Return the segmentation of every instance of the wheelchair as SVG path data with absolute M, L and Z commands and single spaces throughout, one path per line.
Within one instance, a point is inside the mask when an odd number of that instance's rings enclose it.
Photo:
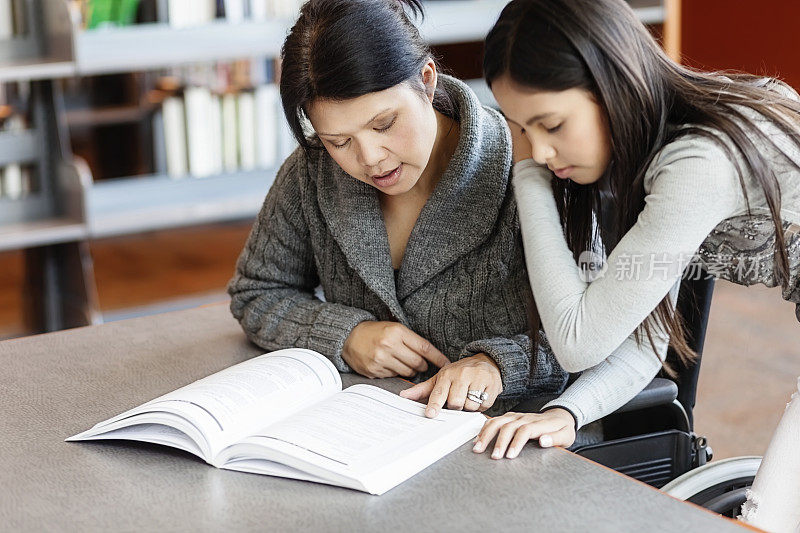
M 698 355 L 696 362 L 688 367 L 681 365 L 674 351 L 670 348 L 666 360 L 678 374 L 674 381 L 663 372 L 635 397 L 616 411 L 602 419 L 603 437 L 600 442 L 584 445 L 572 445 L 571 451 L 659 489 L 677 498 L 697 504 L 724 516 L 735 518 L 739 513 L 760 464 L 761 456 L 741 457 L 710 463 L 713 453 L 705 437 L 697 435 L 693 429 L 693 414 L 702 353 L 714 285 L 714 279 L 684 279 L 681 284 L 677 306 L 686 323 L 689 345 Z M 556 395 L 531 399 L 517 405 L 513 410 L 519 412 L 537 412 Z

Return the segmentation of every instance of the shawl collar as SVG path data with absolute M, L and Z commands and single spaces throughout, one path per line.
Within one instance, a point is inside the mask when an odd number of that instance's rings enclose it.
M 361 276 L 365 283 L 388 307 L 396 319 L 403 323 L 407 321 L 400 301 L 488 238 L 496 224 L 500 208 L 508 192 L 511 164 L 511 139 L 502 116 L 495 111 L 481 106 L 473 92 L 463 82 L 441 74 L 440 81 L 458 110 L 460 121 L 460 138 L 454 155 L 419 217 L 408 241 L 396 287 L 386 230 L 376 189 L 351 177 L 338 167 L 326 152 L 322 151 L 316 166 L 317 195 L 320 208 L 334 238 L 347 258 L 349 265 Z
M 481 105 L 476 96 L 464 83 L 448 76 L 440 76 L 441 82 L 458 109 L 460 117 L 460 137 L 455 153 L 431 196 L 422 211 L 411 234 L 400 271 L 397 291 L 399 298 L 403 299 L 460 258 L 485 242 L 496 226 L 501 206 L 509 192 L 511 165 L 511 139 L 505 121 L 499 113 Z

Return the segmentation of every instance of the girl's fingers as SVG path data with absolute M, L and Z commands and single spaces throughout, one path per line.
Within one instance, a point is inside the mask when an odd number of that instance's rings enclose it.
M 539 444 L 543 447 L 549 447 L 554 446 L 567 447 L 571 446 L 575 441 L 576 433 L 575 435 L 574 427 L 570 426 L 566 426 L 560 430 L 543 434 L 539 438 Z
M 554 431 L 542 432 L 543 426 L 542 424 L 529 423 L 519 428 L 516 433 L 508 449 L 506 457 L 511 459 L 517 457 L 527 441 L 538 438 L 539 444 L 542 448 L 546 448 L 556 446 L 568 447 L 575 441 L 575 433 L 573 427 L 569 426 L 564 426 L 560 429 Z
M 506 457 L 510 459 L 517 457 L 525 444 L 531 439 L 540 436 L 535 432 L 535 427 L 531 424 L 525 424 L 517 430 L 510 444 L 506 453 Z
M 539 439 L 541 447 L 560 446 L 569 446 L 574 442 L 575 434 L 573 426 L 565 424 L 562 419 L 555 417 L 549 417 L 545 414 L 529 414 L 509 413 L 487 422 L 476 440 L 473 451 L 481 453 L 496 435 L 496 442 L 491 457 L 496 459 L 506 455 L 510 458 L 516 457 L 526 442 L 532 439 Z
M 489 420 L 485 423 L 476 440 L 473 450 L 477 453 L 483 452 L 488 444 L 493 440 L 500 429 L 506 424 L 515 421 L 521 414 L 512 412 Z
M 519 428 L 525 425 L 525 421 L 522 419 L 518 419 L 504 425 L 498 432 L 493 450 L 491 456 L 492 459 L 500 459 L 505 455 L 508 445 Z

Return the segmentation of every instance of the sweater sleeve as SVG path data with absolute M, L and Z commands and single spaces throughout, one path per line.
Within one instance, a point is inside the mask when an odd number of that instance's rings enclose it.
M 473 341 L 466 345 L 459 356 L 459 360 L 482 352 L 493 359 L 500 369 L 503 390 L 498 398 L 502 399 L 522 397 L 537 394 L 560 392 L 566 383 L 568 374 L 561 369 L 544 337 L 536 354 L 532 353 L 532 341 L 528 335 L 521 334 L 516 336 L 491 338 Z M 534 370 L 531 376 L 531 365 Z
M 655 353 L 649 341 L 645 339 L 640 345 L 632 334 L 624 340 L 621 346 L 599 364 L 585 371 L 556 399 L 546 404 L 543 408 L 564 407 L 576 417 L 576 429 L 612 413 L 632 399 L 647 386 L 658 373 L 666 356 L 670 338 L 657 328 L 653 328 L 653 339 L 656 349 Z M 679 281 L 670 292 L 671 302 L 676 303 L 680 285 Z
M 514 183 L 530 281 L 544 329 L 561 366 L 569 372 L 577 372 L 599 365 L 633 333 L 681 277 L 684 269 L 713 228 L 736 210 L 740 186 L 734 165 L 726 157 L 724 151 L 710 139 L 678 140 L 665 147 L 653 163 L 652 184 L 637 222 L 610 253 L 605 274 L 590 283 L 584 281 L 564 237 L 551 187 L 552 173 L 528 159 L 515 164 Z
M 237 263 L 235 275 L 228 285 L 231 312 L 240 323 L 249 340 L 267 350 L 295 347 L 315 350 L 330 358 L 339 371 L 346 372 L 351 370 L 341 355 L 344 342 L 354 327 L 362 321 L 376 320 L 372 314 L 364 310 L 337 304 L 324 302 L 314 296 L 314 290 L 319 282 L 308 230 L 301 208 L 301 173 L 305 172 L 305 159 L 299 149 L 282 166 L 259 214 Z

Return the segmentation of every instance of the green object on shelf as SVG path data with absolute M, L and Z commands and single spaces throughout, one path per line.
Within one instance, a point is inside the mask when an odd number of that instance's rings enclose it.
M 139 0 L 118 0 L 118 7 L 117 20 L 119 25 L 129 25 L 134 23 L 139 3 Z
M 139 0 L 92 0 L 89 5 L 88 21 L 87 28 L 92 29 L 108 26 L 126 26 L 134 23 L 139 2 Z

